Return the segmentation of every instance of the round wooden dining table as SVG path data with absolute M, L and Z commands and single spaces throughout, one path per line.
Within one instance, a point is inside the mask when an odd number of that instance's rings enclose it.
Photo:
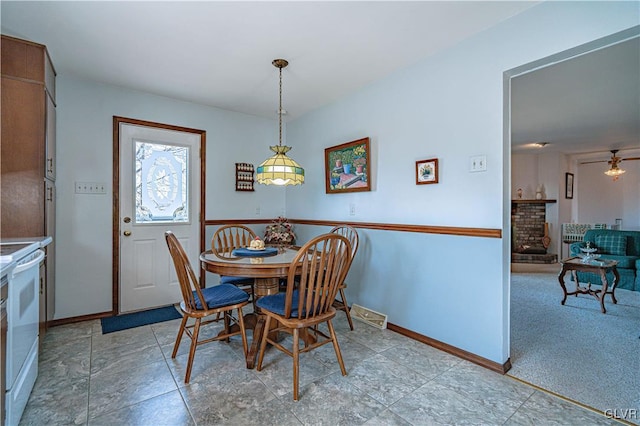
M 258 298 L 278 292 L 280 279 L 287 277 L 293 259 L 298 251 L 299 247 L 292 246 L 279 248 L 274 255 L 261 256 L 257 252 L 255 257 L 235 256 L 231 252 L 219 253 L 209 250 L 200 254 L 201 267 L 206 271 L 225 276 L 255 278 L 253 298 Z M 253 338 L 246 357 L 247 368 L 253 369 L 264 329 L 265 317 L 257 312 L 245 315 L 245 324 L 247 328 L 253 328 Z M 300 273 L 301 262 L 296 273 Z

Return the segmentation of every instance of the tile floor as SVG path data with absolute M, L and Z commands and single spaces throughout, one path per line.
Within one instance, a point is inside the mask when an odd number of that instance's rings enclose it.
M 214 342 L 201 346 L 197 351 L 190 385 L 183 382 L 188 349 L 188 339 L 183 340 L 177 359 L 169 358 L 180 320 L 170 321 L 102 335 L 100 321 L 90 321 L 51 328 L 45 336 L 40 357 L 39 376 L 20 425 L 203 425 L 220 424 L 243 425 L 340 425 L 430 425 L 434 424 L 521 425 L 594 425 L 619 424 L 600 414 L 536 389 L 509 377 L 498 374 L 388 330 L 380 330 L 356 321 L 356 331 L 350 331 L 343 313 L 338 313 L 335 324 L 348 375 L 342 377 L 331 345 L 326 345 L 301 357 L 300 378 L 301 400 L 297 402 L 292 401 L 292 359 L 272 348 L 266 353 L 262 372 L 246 369 L 239 336 L 228 343 Z M 217 332 L 217 324 L 210 332 Z

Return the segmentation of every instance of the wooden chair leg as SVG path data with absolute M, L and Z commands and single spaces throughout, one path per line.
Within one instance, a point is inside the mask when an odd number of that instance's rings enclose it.
M 248 346 L 246 334 L 246 330 L 243 317 L 242 307 L 238 307 L 237 312 L 238 310 L 238 320 L 243 346 L 244 355 L 246 359 L 246 357 L 248 353 Z
M 175 342 L 174 347 L 171 358 L 175 358 L 177 354 L 184 332 L 186 324 L 188 318 L 185 314 L 182 319 L 177 337 Z
M 352 330 L 353 332 L 354 328 L 348 305 L 345 294 L 343 288 L 339 288 L 339 293 L 341 298 L 341 302 L 343 306 L 342 309 L 345 313 L 351 330 Z
M 270 329 L 271 317 L 266 316 L 264 328 L 263 328 L 258 359 L 258 362 L 256 368 L 257 371 L 261 371 L 264 354 L 266 349 L 268 334 L 268 330 Z M 254 340 L 256 337 L 254 335 Z
M 335 352 L 340 366 L 342 375 L 346 377 L 347 373 L 343 360 L 340 349 L 335 332 L 331 319 L 327 323 L 330 333 Z
M 298 395 L 299 375 L 299 329 L 294 327 L 293 332 L 293 399 L 297 402 L 299 399 Z
M 191 371 L 197 345 L 200 326 L 201 324 L 201 318 L 196 318 L 194 329 L 192 333 L 192 339 L 187 366 L 185 377 L 185 383 L 188 384 L 190 379 Z
M 231 315 L 231 311 L 225 311 L 223 321 L 224 319 L 224 331 L 227 336 L 230 332 L 230 326 L 231 320 L 230 322 L 229 316 Z M 228 336 L 227 338 L 223 340 L 228 343 L 229 343 L 230 339 Z

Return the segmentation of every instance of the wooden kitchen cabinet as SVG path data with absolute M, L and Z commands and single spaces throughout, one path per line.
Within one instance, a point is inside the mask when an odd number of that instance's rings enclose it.
M 1 198 L 0 203 L 0 234 L 1 238 L 51 236 L 54 242 L 46 248 L 47 254 L 42 272 L 43 285 L 41 301 L 41 330 L 45 330 L 48 321 L 53 320 L 55 304 L 54 300 L 55 278 L 54 270 L 55 249 L 55 161 L 56 139 L 55 71 L 45 45 L 2 35 L 1 46 L 1 99 L 2 103 L 0 169 Z

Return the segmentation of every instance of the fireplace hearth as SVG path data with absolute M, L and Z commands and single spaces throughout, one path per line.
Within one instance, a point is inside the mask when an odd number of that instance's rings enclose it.
M 555 202 L 555 200 L 539 200 L 514 200 L 512 203 L 512 218 L 511 222 L 512 230 L 512 262 L 517 263 L 553 263 L 557 262 L 557 255 L 548 253 L 549 239 L 545 232 L 546 216 L 546 204 Z

